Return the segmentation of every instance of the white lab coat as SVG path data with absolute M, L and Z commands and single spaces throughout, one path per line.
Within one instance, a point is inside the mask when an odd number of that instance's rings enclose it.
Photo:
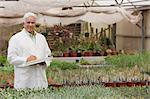
M 42 66 L 41 66 L 38 64 L 29 66 L 25 65 L 26 63 L 27 57 L 31 56 L 29 55 L 33 55 L 37 56 L 38 59 L 41 59 L 46 57 L 51 56 L 51 52 L 49 48 L 46 40 L 44 36 L 38 33 L 36 33 L 34 41 L 30 36 L 30 32 L 29 34 L 24 28 L 22 31 L 18 33 L 11 37 L 10 42 L 9 40 L 8 55 L 7 57 L 9 62 L 14 65 L 14 88 L 16 89 L 33 88 L 37 89 L 46 88 L 48 87 L 48 84 L 45 71 L 47 66 L 46 65 Z

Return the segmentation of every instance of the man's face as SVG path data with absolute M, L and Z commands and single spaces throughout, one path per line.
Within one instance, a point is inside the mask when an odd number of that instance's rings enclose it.
M 26 30 L 27 31 L 31 33 L 33 33 L 33 32 L 35 28 L 35 24 L 36 20 L 35 17 L 31 16 L 30 16 L 26 18 L 24 23 L 24 27 Z

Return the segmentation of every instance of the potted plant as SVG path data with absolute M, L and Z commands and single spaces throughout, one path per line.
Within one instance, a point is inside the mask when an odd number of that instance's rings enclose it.
M 116 87 L 116 83 L 114 82 L 105 82 L 104 85 L 106 87 Z
M 127 82 L 123 82 L 125 81 L 121 82 L 116 82 L 116 86 L 119 87 L 123 87 L 127 86 Z
M 63 52 L 59 51 L 52 51 L 52 56 L 55 57 L 62 57 L 63 56 Z

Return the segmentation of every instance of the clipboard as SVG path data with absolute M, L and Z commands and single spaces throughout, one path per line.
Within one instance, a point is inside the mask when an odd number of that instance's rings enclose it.
M 35 60 L 28 62 L 19 66 L 19 67 L 30 66 L 32 65 L 45 63 L 47 61 L 51 61 L 53 57 L 46 57 L 46 58 Z

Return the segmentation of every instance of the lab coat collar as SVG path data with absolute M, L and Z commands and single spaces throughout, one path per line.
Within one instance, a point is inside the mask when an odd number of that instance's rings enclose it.
M 27 31 L 26 30 L 24 27 L 22 31 L 28 35 L 28 36 L 32 37 L 36 36 L 37 32 L 35 31 L 34 30 L 34 35 L 30 33 Z

